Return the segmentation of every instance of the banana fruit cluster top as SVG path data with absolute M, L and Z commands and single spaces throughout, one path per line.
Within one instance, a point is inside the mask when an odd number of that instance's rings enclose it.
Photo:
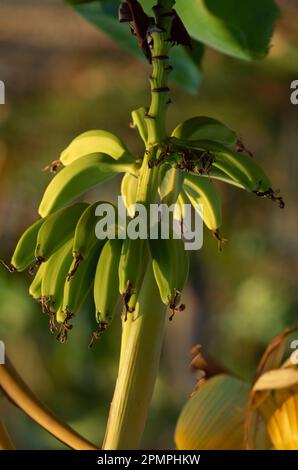
M 182 241 L 172 237 L 168 240 L 116 239 L 101 240 L 96 237 L 95 230 L 96 221 L 95 210 L 98 203 L 72 202 L 90 189 L 114 177 L 120 173 L 124 173 L 121 190 L 133 219 L 135 213 L 131 209 L 137 201 L 142 160 L 131 155 L 124 143 L 115 135 L 103 130 L 92 130 L 82 134 L 73 140 L 50 167 L 55 174 L 45 191 L 39 207 L 40 218 L 26 230 L 19 240 L 8 267 L 12 271 L 23 271 L 29 268 L 35 275 L 29 289 L 30 295 L 41 303 L 43 311 L 49 315 L 51 332 L 58 330 L 57 336 L 60 341 L 65 341 L 72 326 L 70 321 L 88 298 L 93 297 L 98 328 L 93 335 L 91 343 L 106 329 L 113 319 L 119 298 L 123 299 L 125 316 L 135 311 L 147 266 L 151 262 L 162 302 L 170 307 L 173 313 L 184 309 L 184 305 L 180 303 L 181 294 L 188 276 L 189 260 Z M 219 230 L 222 223 L 221 199 L 213 180 L 219 180 L 264 197 L 278 201 L 281 208 L 284 204 L 282 198 L 276 195 L 266 174 L 237 139 L 236 134 L 217 120 L 205 117 L 196 117 L 188 120 L 176 127 L 171 136 L 160 144 L 149 146 L 147 142 L 146 109 L 140 108 L 132 113 L 133 126 L 137 129 L 146 147 L 149 168 L 158 168 L 158 191 L 156 199 L 165 204 L 177 203 L 181 208 L 182 217 L 184 203 L 190 203 L 196 208 L 202 204 L 204 223 L 221 244 L 222 240 Z

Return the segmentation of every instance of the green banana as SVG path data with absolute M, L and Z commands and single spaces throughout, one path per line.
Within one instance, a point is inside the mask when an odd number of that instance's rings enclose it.
M 74 231 L 79 218 L 82 214 L 84 210 L 88 207 L 87 203 L 78 203 L 58 211 L 50 215 L 41 227 L 38 233 L 35 252 L 35 257 L 39 263 L 49 259 L 51 255 L 73 236 Z
M 56 313 L 58 309 L 61 305 L 63 300 L 63 294 L 64 286 L 69 269 L 73 259 L 72 256 L 72 239 L 69 240 L 63 245 L 44 263 L 45 267 L 43 274 L 41 290 L 42 298 L 41 296 L 44 311 L 48 313 L 51 312 Z
M 167 164 L 161 166 L 159 173 L 159 195 L 162 203 L 169 206 L 176 203 L 180 192 L 182 188 L 185 174 L 184 172 L 174 168 Z
M 37 239 L 38 234 L 41 227 L 45 221 L 45 219 L 39 219 L 26 230 L 21 237 L 18 242 L 10 262 L 10 265 L 4 265 L 11 271 L 23 271 L 27 268 L 34 262 L 35 258 L 35 250 Z
M 39 207 L 39 214 L 44 217 L 62 207 L 92 188 L 97 185 L 112 178 L 117 174 L 123 172 L 137 172 L 136 162 L 131 158 L 122 158 L 117 161 L 105 154 L 101 153 L 94 153 L 75 161 L 56 174 L 46 189 Z
M 135 308 L 144 277 L 147 265 L 146 260 L 148 256 L 148 240 L 139 238 L 134 240 L 126 238 L 123 243 L 119 265 L 119 290 L 121 295 L 122 295 L 126 312 L 132 313 L 135 309 Z
M 59 324 L 57 338 L 62 344 L 67 340 L 69 331 L 72 329 L 72 325 L 68 323 L 79 311 L 91 293 L 94 280 L 95 271 L 99 253 L 100 253 L 100 245 L 95 244 L 90 252 L 90 255 L 82 265 L 80 269 L 75 276 L 67 279 L 64 285 L 63 296 L 63 300 L 56 314 L 56 319 Z M 75 259 L 69 269 L 73 270 Z
M 113 318 L 119 298 L 119 285 L 118 270 L 122 247 L 122 240 L 116 239 L 112 239 L 107 241 L 102 250 L 97 263 L 96 271 L 94 281 L 94 297 L 96 312 L 96 320 L 99 324 L 99 329 L 95 332 L 93 334 L 90 346 L 92 346 L 94 339 L 98 338 L 101 332 L 105 330 L 111 322 Z
M 245 187 L 238 181 L 234 180 L 229 176 L 221 170 L 212 166 L 209 170 L 207 174 L 201 175 L 204 177 L 210 179 L 214 179 L 231 185 L 245 190 Z
M 44 269 L 41 287 L 41 302 L 43 310 L 49 317 L 50 328 L 51 334 L 56 330 L 55 319 L 55 315 L 61 306 L 63 299 L 63 292 L 67 274 L 72 261 L 72 240 L 70 240 L 54 253 L 44 265 Z
M 123 176 L 121 184 L 121 194 L 124 199 L 125 205 L 127 210 L 130 217 L 133 218 L 135 213 L 135 209 L 134 206 L 136 202 L 138 186 L 138 178 L 134 176 L 129 173 L 127 173 Z
M 96 267 L 97 263 L 102 247 L 102 244 L 99 240 L 92 248 L 88 257 L 74 276 L 66 281 L 64 286 L 62 310 L 64 312 L 65 318 L 69 315 L 73 315 L 77 314 L 91 291 L 93 286 Z M 73 269 L 75 261 L 74 259 L 70 269 Z
M 185 206 L 186 204 L 190 204 L 190 202 L 187 197 L 183 190 L 183 188 L 180 192 L 180 193 L 177 200 L 174 215 L 175 219 L 181 221 L 182 223 L 185 216 Z
M 199 116 L 187 120 L 176 127 L 173 132 L 172 136 L 180 139 L 199 140 L 209 140 L 218 142 L 230 147 L 237 143 L 237 138 L 236 133 L 231 130 L 219 121 L 215 119 L 208 117 L 203 116 Z
M 43 263 L 38 269 L 29 287 L 29 294 L 34 300 L 39 301 L 41 300 L 42 295 L 41 291 L 42 281 L 45 269 L 46 263 Z
M 209 179 L 198 176 L 191 175 L 187 175 L 184 180 L 183 189 L 191 203 L 202 218 L 207 227 L 213 232 L 218 230 L 222 223 L 222 216 L 221 199 L 215 184 Z
M 148 131 L 147 124 L 145 118 L 146 115 L 148 111 L 148 109 L 144 107 L 141 107 L 136 110 L 132 111 L 131 115 L 132 117 L 132 127 L 137 129 L 141 138 L 145 144 L 146 146 L 148 139 Z
M 159 290 L 162 302 L 170 307 L 173 313 L 173 314 L 170 318 L 171 320 L 176 310 L 181 311 L 185 309 L 185 305 L 178 306 L 182 292 L 188 276 L 189 268 L 189 259 L 188 254 L 185 250 L 183 242 L 181 239 L 175 239 L 171 238 L 167 240 L 163 239 L 152 240 L 152 238 L 149 243 L 152 260 L 153 271 Z
M 73 248 L 73 256 L 76 262 L 73 264 L 73 268 L 68 277 L 72 277 L 75 273 L 79 266 L 82 261 L 87 259 L 94 245 L 98 243 L 98 239 L 96 236 L 95 229 L 98 219 L 96 216 L 96 208 L 101 204 L 106 204 L 102 201 L 98 201 L 88 206 L 79 219 L 76 226 L 74 235 Z M 115 205 L 113 206 L 115 211 L 116 211 Z M 102 240 L 102 244 L 105 242 Z
M 116 160 L 127 157 L 133 158 L 126 147 L 122 140 L 112 133 L 104 130 L 92 130 L 83 133 L 76 137 L 66 148 L 60 155 L 60 161 L 65 167 L 77 160 L 90 154 L 101 152 L 108 155 Z

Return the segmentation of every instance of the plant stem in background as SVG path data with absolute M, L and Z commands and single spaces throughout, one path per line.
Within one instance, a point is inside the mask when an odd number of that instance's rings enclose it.
M 97 447 L 85 439 L 70 427 L 61 421 L 37 399 L 8 361 L 7 360 L 5 365 L 0 365 L 0 388 L 9 399 L 36 422 L 59 440 L 72 449 L 77 450 L 96 450 Z
M 15 450 L 15 448 L 5 427 L 3 423 L 0 420 L 0 450 Z
M 123 322 L 121 350 L 118 375 L 107 426 L 103 449 L 108 450 L 137 449 L 140 444 L 157 375 L 164 332 L 165 318 L 165 307 L 162 305 L 151 267 L 149 264 L 147 270 L 136 311 L 128 320 Z M 152 34 L 153 45 L 152 54 L 152 74 L 150 78 L 151 90 L 151 104 L 146 119 L 148 130 L 148 140 L 147 147 L 139 178 L 137 201 L 147 204 L 156 202 L 158 168 L 149 169 L 148 161 L 152 146 L 163 141 L 167 137 L 166 128 L 166 112 L 169 101 L 168 77 L 171 70 L 168 57 L 170 45 L 169 36 L 172 19 L 170 13 L 175 1 L 171 0 L 160 0 L 155 11 L 157 23 L 161 30 Z

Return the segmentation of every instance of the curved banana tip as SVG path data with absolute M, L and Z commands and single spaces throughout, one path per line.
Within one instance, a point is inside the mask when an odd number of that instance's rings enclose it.
M 35 261 L 31 267 L 30 267 L 28 271 L 30 275 L 34 276 L 36 273 L 38 269 L 43 262 L 45 262 L 45 258 L 41 257 L 37 257 Z
M 49 164 L 45 166 L 42 170 L 43 172 L 47 172 L 50 171 L 52 173 L 56 173 L 58 169 L 62 166 L 63 166 L 63 163 L 59 160 L 54 160 Z
M 222 252 L 223 248 L 223 245 L 227 243 L 228 241 L 228 240 L 222 237 L 220 232 L 219 229 L 215 229 L 217 230 L 213 230 L 212 233 L 214 237 L 217 241 L 218 245 L 218 251 L 221 252 Z
M 108 323 L 106 322 L 100 322 L 96 330 L 92 332 L 91 338 L 89 343 L 88 345 L 88 349 L 92 349 L 96 341 L 99 340 L 102 334 L 108 327 Z M 101 315 L 99 311 L 96 316 L 100 316 Z
M 279 196 L 280 190 L 274 190 L 271 188 L 268 190 L 263 192 L 261 191 L 255 191 L 253 192 L 257 195 L 255 196 L 266 198 L 271 200 L 274 202 L 278 203 L 280 209 L 284 209 L 285 207 L 285 203 L 282 196 Z
M 80 265 L 83 260 L 83 257 L 80 255 L 75 255 L 75 263 L 73 267 L 69 273 L 67 275 L 66 280 L 69 282 L 73 276 L 74 276 L 78 269 Z
M 135 306 L 132 306 L 132 308 L 129 304 L 132 297 L 136 292 L 136 291 L 133 287 L 132 283 L 129 281 L 128 280 L 126 290 L 123 294 L 122 292 L 122 297 L 124 309 L 124 320 L 126 323 L 128 313 L 134 313 L 135 309 Z
M 59 325 L 58 332 L 56 338 L 59 342 L 63 344 L 67 341 L 69 332 L 73 329 L 73 325 L 68 322 L 76 315 L 68 310 L 65 311 L 66 316 L 65 320 Z
M 9 263 L 6 263 L 4 260 L 0 259 L 0 263 L 11 273 L 18 272 L 18 269 L 16 267 Z
M 172 297 L 169 302 L 168 306 L 172 312 L 172 313 L 169 318 L 169 321 L 172 321 L 176 313 L 182 312 L 186 309 L 186 305 L 182 303 L 179 305 L 180 298 L 182 294 L 182 292 L 177 289 L 175 289 Z

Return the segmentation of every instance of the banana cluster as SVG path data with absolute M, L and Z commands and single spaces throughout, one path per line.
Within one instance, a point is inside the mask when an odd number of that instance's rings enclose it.
M 142 160 L 133 156 L 122 141 L 112 133 L 101 130 L 92 130 L 76 137 L 49 167 L 55 174 L 45 191 L 39 207 L 40 218 L 26 230 L 19 240 L 8 267 L 12 271 L 22 271 L 29 269 L 35 276 L 29 288 L 30 295 L 42 305 L 42 310 L 49 315 L 51 332 L 57 331 L 58 340 L 64 343 L 72 326 L 69 322 L 80 310 L 84 302 L 89 298 L 93 299 L 98 327 L 93 335 L 91 343 L 109 326 L 117 308 L 118 300 L 122 296 L 125 316 L 135 311 L 147 266 L 151 262 L 162 302 L 171 308 L 172 313 L 184 310 L 184 305 L 180 303 L 181 295 L 188 276 L 189 260 L 182 241 L 171 236 L 168 240 L 135 240 L 118 238 L 101 240 L 96 237 L 96 208 L 102 201 L 91 204 L 74 201 L 90 189 L 122 173 L 121 193 L 127 206 L 131 219 L 135 217 L 135 205 L 138 201 Z M 192 204 L 202 217 L 206 226 L 214 235 L 221 245 L 222 239 L 219 230 L 222 223 L 221 199 L 214 180 L 220 180 L 253 193 L 276 200 L 283 207 L 282 197 L 277 197 L 266 174 L 238 141 L 235 133 L 218 121 L 207 117 L 197 117 L 180 124 L 166 141 L 152 146 L 148 145 L 148 134 L 145 107 L 132 112 L 132 126 L 137 129 L 149 155 L 149 167 L 158 166 L 158 199 L 164 204 L 176 204 L 179 209 L 176 217 L 183 221 L 185 203 Z

